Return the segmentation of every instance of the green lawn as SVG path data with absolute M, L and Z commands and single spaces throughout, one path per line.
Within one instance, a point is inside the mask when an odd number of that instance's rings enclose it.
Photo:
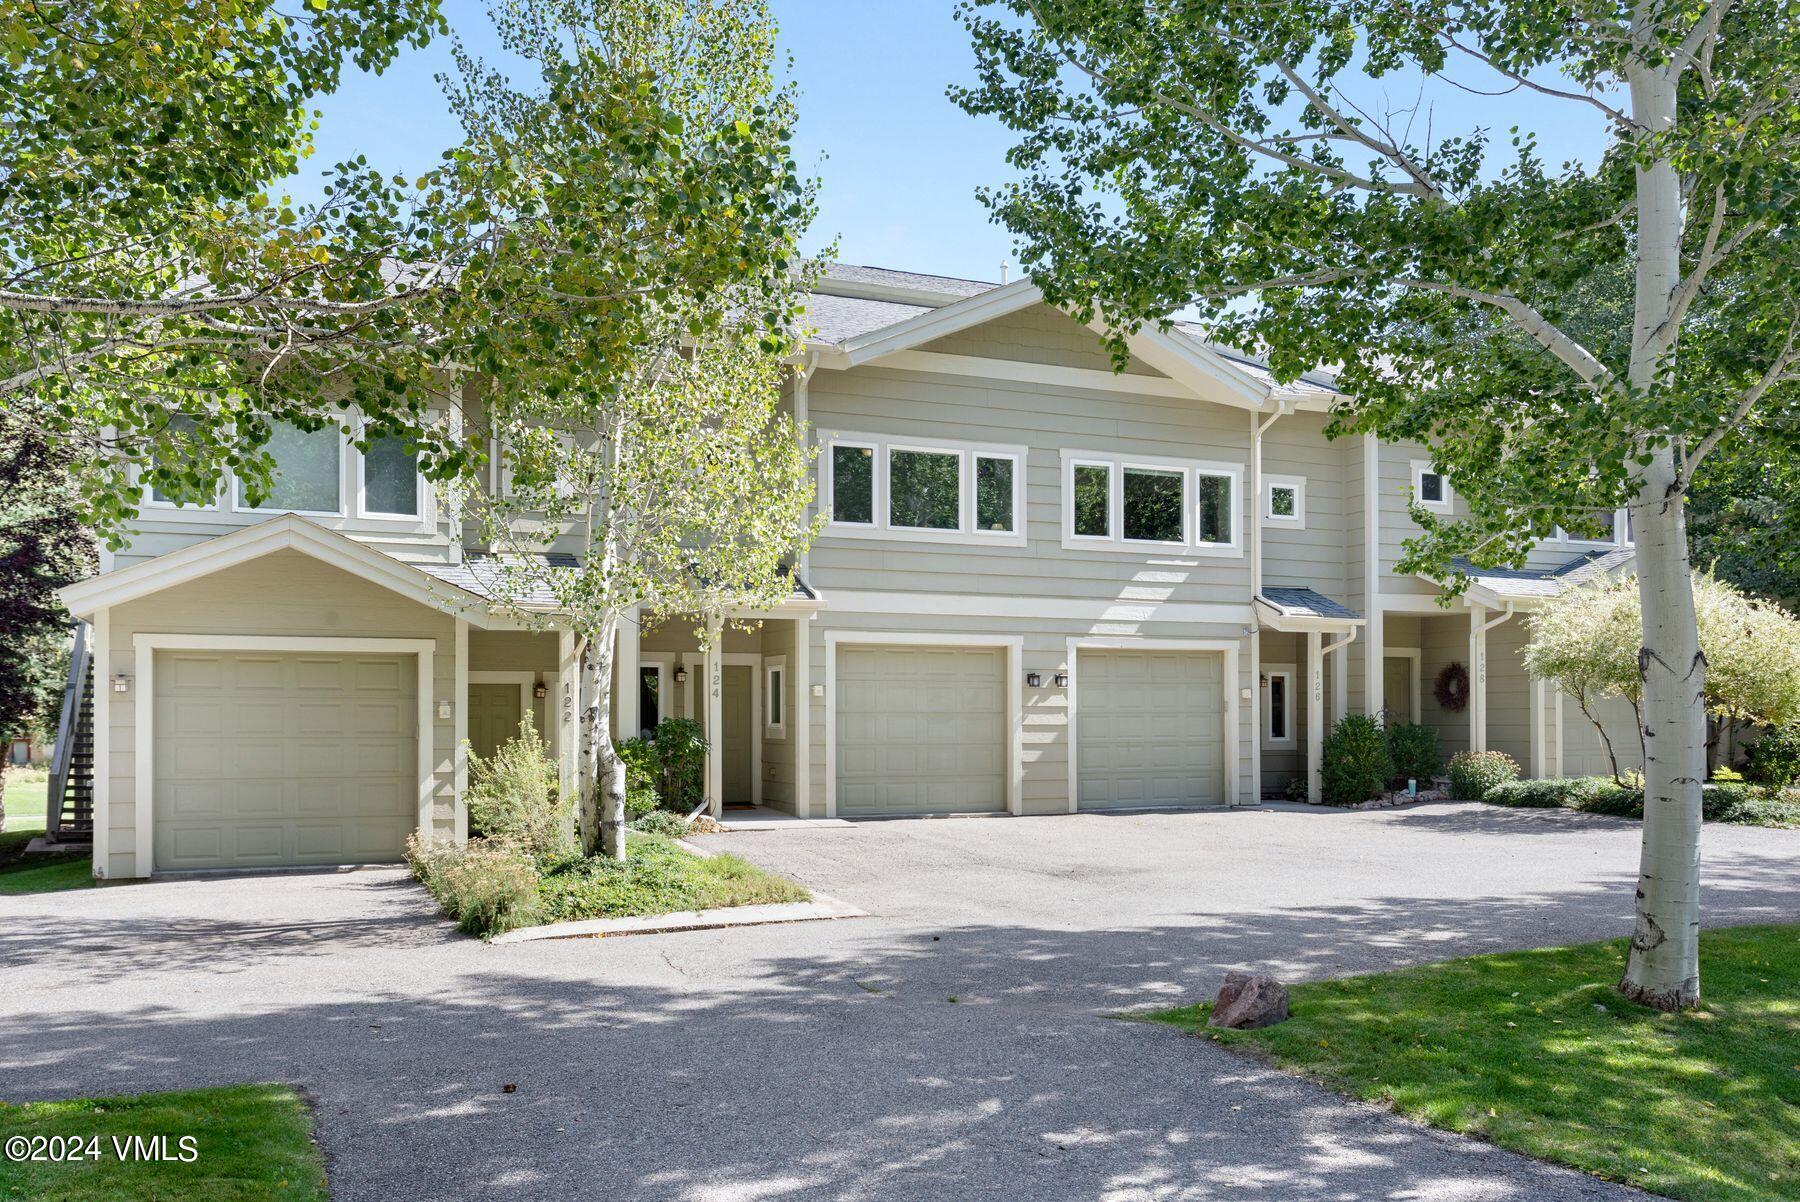
M 4 798 L 6 815 L 5 830 L 0 832 L 0 896 L 92 887 L 91 854 L 84 849 L 68 855 L 21 857 L 28 843 L 43 832 L 47 790 L 47 776 L 42 771 L 7 768 Z
M 33 1202 L 138 1202 L 155 1198 L 190 1202 L 328 1202 L 323 1156 L 312 1140 L 311 1114 L 302 1099 L 286 1086 L 254 1085 L 136 1096 L 9 1105 L 0 1102 L 0 1137 L 100 1137 L 100 1157 L 59 1163 L 25 1162 L 0 1157 L 0 1200 L 29 1199 Z M 111 1140 L 165 1135 L 169 1158 L 183 1155 L 179 1137 L 192 1136 L 192 1163 L 121 1159 Z
M 802 887 L 727 853 L 704 858 L 688 852 L 668 838 L 633 830 L 628 835 L 628 857 L 623 863 L 602 859 L 579 860 L 545 874 L 539 885 L 539 922 L 620 917 L 759 904 L 809 901 L 811 895 Z
M 1703 1008 L 1685 1015 L 1668 1015 L 1627 1003 L 1613 988 L 1624 961 L 1624 941 L 1475 957 L 1407 970 L 1294 986 L 1290 1021 L 1261 1031 L 1217 1031 L 1204 1027 L 1209 1003 L 1153 1016 L 1272 1060 L 1349 1094 L 1444 1128 L 1476 1135 L 1508 1148 L 1678 1199 L 1791 1201 L 1800 1191 L 1800 925 L 1715 930 L 1701 935 Z

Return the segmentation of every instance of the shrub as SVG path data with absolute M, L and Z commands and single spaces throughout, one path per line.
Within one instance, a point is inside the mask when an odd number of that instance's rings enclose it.
M 626 815 L 628 821 L 633 821 L 657 809 L 661 799 L 657 788 L 658 774 L 656 750 L 647 738 L 638 737 L 622 741 L 616 745 L 616 751 L 626 768 Z
M 1369 716 L 1352 714 L 1342 718 L 1323 740 L 1321 784 L 1324 801 L 1336 805 L 1354 805 L 1379 795 L 1394 771 L 1386 734 L 1378 722 Z
M 515 849 L 541 864 L 567 857 L 575 847 L 572 807 L 560 787 L 558 766 L 536 733 L 528 716 L 520 723 L 518 735 L 497 749 L 490 759 L 469 755 L 468 805 L 471 828 L 493 844 Z
M 1507 781 L 1490 787 L 1482 800 L 1491 804 L 1519 808 L 1558 808 L 1570 805 L 1577 780 L 1565 778 Z
M 700 724 L 692 719 L 666 718 L 659 723 L 652 735 L 657 770 L 660 777 L 659 794 L 663 806 L 684 813 L 698 805 L 703 797 L 704 766 L 707 746 Z
M 1451 758 L 1448 768 L 1451 798 L 1458 800 L 1483 800 L 1489 790 L 1498 785 L 1516 780 L 1520 775 L 1517 763 L 1507 754 L 1499 751 L 1469 752 L 1459 752 Z
M 630 824 L 632 829 L 671 838 L 681 838 L 689 832 L 690 825 L 684 817 L 667 810 L 654 809 L 635 818 Z
M 407 858 L 414 873 L 435 897 L 445 915 L 455 920 L 460 931 L 485 938 L 529 923 L 536 916 L 540 875 L 531 859 L 518 849 L 476 838 L 460 846 L 449 844 L 420 844 L 415 835 L 407 844 Z
M 1746 779 L 1743 775 L 1727 765 L 1719 765 L 1713 772 L 1710 779 L 1714 783 L 1742 783 Z
M 1436 729 L 1421 723 L 1398 722 L 1386 727 L 1389 751 L 1393 764 L 1393 778 L 1397 785 L 1403 785 L 1409 778 L 1417 781 L 1425 788 L 1442 767 L 1443 762 Z
M 1749 781 L 1780 788 L 1800 782 L 1800 728 L 1789 726 L 1775 726 L 1761 729 L 1757 738 L 1746 751 L 1744 775 Z

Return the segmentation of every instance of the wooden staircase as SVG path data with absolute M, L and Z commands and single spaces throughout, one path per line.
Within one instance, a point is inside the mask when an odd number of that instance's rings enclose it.
M 46 839 L 51 842 L 90 842 L 94 836 L 94 773 L 93 672 L 89 644 L 89 626 L 76 624 L 50 777 L 46 811 Z

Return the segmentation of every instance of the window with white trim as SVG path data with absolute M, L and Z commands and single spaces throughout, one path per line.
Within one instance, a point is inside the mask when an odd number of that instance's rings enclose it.
M 179 499 L 153 486 L 147 489 L 143 502 L 147 507 L 162 508 L 177 508 L 187 510 L 212 510 L 218 505 L 219 499 L 217 492 L 205 501 Z M 167 424 L 167 430 L 185 440 L 192 437 L 198 429 L 199 420 L 191 414 L 172 414 Z
M 822 438 L 819 493 L 822 507 L 831 519 L 827 532 L 841 536 L 986 545 L 1024 545 L 1024 447 L 999 447 L 944 440 L 830 432 Z
M 274 422 L 265 450 L 274 463 L 268 495 L 253 506 L 243 480 L 236 482 L 236 507 L 242 510 L 276 511 L 335 516 L 342 514 L 342 467 L 343 437 L 340 428 L 330 424 L 311 432 L 289 422 Z
M 1271 475 L 1265 477 L 1265 493 L 1262 519 L 1267 524 L 1297 529 L 1305 529 L 1306 481 L 1304 477 Z
M 1453 491 L 1446 475 L 1428 460 L 1413 460 L 1411 464 L 1412 480 L 1412 495 L 1415 502 L 1423 508 L 1437 512 L 1450 513 L 1453 508 Z
M 366 450 L 361 453 L 359 511 L 363 517 L 417 519 L 423 511 L 423 481 L 419 474 L 416 448 L 410 439 L 394 435 L 370 437 Z
M 1263 747 L 1271 749 L 1285 749 L 1296 747 L 1294 682 L 1296 674 L 1296 666 L 1287 664 L 1265 664 L 1262 673 L 1265 679 L 1264 716 L 1262 739 Z
M 1085 547 L 1129 551 L 1166 548 L 1179 553 L 1240 554 L 1237 502 L 1243 475 L 1242 465 L 1175 460 L 1143 461 L 1133 458 L 1067 450 L 1063 454 L 1063 544 L 1070 549 Z
M 767 657 L 764 662 L 764 696 L 765 736 L 774 739 L 786 739 L 787 669 L 785 656 Z
M 1589 515 L 1589 519 L 1596 533 L 1570 531 L 1558 526 L 1556 536 L 1560 541 L 1601 546 L 1623 546 L 1632 544 L 1632 530 L 1628 510 L 1622 507 L 1615 510 L 1600 510 Z

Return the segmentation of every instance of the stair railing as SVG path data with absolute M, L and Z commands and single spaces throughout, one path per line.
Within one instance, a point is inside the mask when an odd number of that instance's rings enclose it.
M 75 626 L 67 679 L 63 696 L 49 781 L 45 818 L 46 837 L 54 842 L 60 829 L 71 762 L 77 740 L 77 730 L 87 685 L 90 653 L 87 624 L 78 622 Z

